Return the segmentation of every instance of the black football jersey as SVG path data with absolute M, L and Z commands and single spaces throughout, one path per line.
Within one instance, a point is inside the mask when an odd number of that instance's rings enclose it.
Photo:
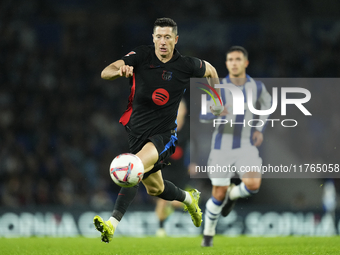
M 205 73 L 205 65 L 204 61 L 193 57 L 183 56 L 175 49 L 172 59 L 165 63 L 161 62 L 156 56 L 154 46 L 141 46 L 136 48 L 122 58 L 126 65 L 133 66 L 135 71 L 130 79 L 131 91 L 128 101 L 128 105 L 127 109 L 121 117 L 120 121 L 126 128 L 131 135 L 141 139 L 149 137 L 153 135 L 165 133 L 170 130 L 176 130 L 177 125 L 176 122 L 178 107 L 185 90 L 189 87 L 191 77 L 203 77 Z

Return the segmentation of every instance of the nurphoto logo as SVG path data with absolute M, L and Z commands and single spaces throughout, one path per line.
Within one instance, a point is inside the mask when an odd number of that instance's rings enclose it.
M 253 91 L 249 86 L 246 90 L 248 100 L 245 101 L 244 94 L 240 88 L 232 84 L 215 84 L 215 88 L 229 90 L 232 96 L 233 101 L 232 104 L 232 115 L 245 115 L 245 105 L 250 112 L 256 115 L 266 115 L 268 116 L 277 110 L 278 100 L 278 88 L 274 87 L 272 89 L 272 103 L 271 108 L 259 110 L 254 107 L 252 98 L 253 96 Z M 311 99 L 311 95 L 310 91 L 304 88 L 296 87 L 281 87 L 281 115 L 286 117 L 287 111 L 287 105 L 294 105 L 306 116 L 310 116 L 312 115 L 303 104 L 307 103 Z M 271 123 L 272 128 L 275 122 L 280 122 L 283 127 L 295 127 L 299 123 L 294 119 L 266 119 L 265 121 L 260 119 L 252 119 L 247 121 L 243 120 L 243 122 L 234 122 L 231 120 L 217 118 L 213 120 L 213 126 L 221 124 L 240 125 L 254 127 L 261 127 L 267 122 Z M 213 99 L 215 104 L 223 104 L 218 94 L 215 89 L 208 85 L 203 83 L 200 83 L 211 89 L 220 101 L 215 100 L 212 94 L 207 89 L 199 88 L 207 93 L 201 95 L 201 115 L 207 115 L 207 94 Z M 297 93 L 305 96 L 301 98 L 287 98 L 288 93 Z

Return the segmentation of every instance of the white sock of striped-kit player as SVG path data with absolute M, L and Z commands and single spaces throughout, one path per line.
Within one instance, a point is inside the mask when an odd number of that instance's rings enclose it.
M 207 201 L 206 206 L 204 222 L 204 229 L 203 234 L 209 236 L 214 236 L 216 232 L 216 226 L 222 209 L 227 199 L 226 198 L 223 202 L 218 200 L 213 197 L 212 197 Z M 229 195 L 230 200 L 235 200 L 239 198 L 245 198 L 250 196 L 258 192 L 258 190 L 254 191 L 252 191 L 248 190 L 243 182 L 240 183 L 240 184 L 234 187 L 231 191 Z
M 240 184 L 236 186 L 230 191 L 229 195 L 229 199 L 234 200 L 238 199 L 239 198 L 245 198 L 255 194 L 258 193 L 258 189 L 256 190 L 251 190 L 247 189 L 246 185 L 242 182 Z
M 220 201 L 212 197 L 207 201 L 206 206 L 204 220 L 204 228 L 203 235 L 208 236 L 214 236 L 216 232 L 216 227 L 223 205 L 223 201 Z

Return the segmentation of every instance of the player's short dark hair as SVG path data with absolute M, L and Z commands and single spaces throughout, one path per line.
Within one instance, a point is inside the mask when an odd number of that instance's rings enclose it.
M 227 52 L 226 51 L 226 56 L 230 53 L 236 51 L 242 52 L 246 59 L 248 59 L 248 53 L 246 49 L 244 47 L 240 46 L 232 46 L 232 48 L 231 46 Z
M 160 27 L 172 27 L 172 30 L 175 35 L 177 35 L 177 23 L 173 20 L 170 18 L 159 18 L 155 21 L 153 31 L 155 31 L 155 28 L 159 26 Z

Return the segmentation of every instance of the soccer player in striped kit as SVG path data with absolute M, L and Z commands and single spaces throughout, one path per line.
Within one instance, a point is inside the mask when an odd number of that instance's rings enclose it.
M 220 215 L 226 217 L 233 208 L 237 199 L 248 197 L 257 193 L 261 184 L 261 173 L 257 172 L 251 172 L 245 173 L 240 171 L 241 167 L 252 166 L 261 166 L 262 160 L 259 156 L 257 147 L 261 145 L 263 140 L 263 132 L 265 125 L 251 125 L 259 127 L 252 127 L 248 125 L 248 121 L 254 119 L 253 114 L 246 107 L 248 100 L 252 100 L 253 107 L 258 102 L 261 106 L 261 110 L 269 109 L 271 105 L 271 96 L 262 82 L 256 81 L 246 74 L 246 69 L 249 63 L 247 50 L 240 46 L 233 46 L 226 52 L 226 66 L 229 72 L 228 76 L 221 81 L 225 84 L 232 84 L 236 86 L 243 92 L 245 105 L 245 111 L 243 115 L 233 115 L 232 110 L 232 94 L 228 89 L 222 88 L 221 91 L 222 101 L 224 104 L 224 111 L 219 115 L 221 119 L 225 119 L 229 121 L 227 124 L 222 124 L 216 125 L 212 138 L 211 150 L 208 161 L 208 166 L 233 166 L 242 181 L 238 186 L 231 184 L 231 179 L 235 175 L 232 171 L 213 174 L 208 174 L 212 184 L 212 195 L 206 204 L 202 245 L 203 247 L 212 246 L 218 220 Z M 202 122 L 216 117 L 210 113 L 201 117 Z M 261 115 L 259 118 L 265 123 L 269 115 Z M 252 91 L 252 98 L 250 98 L 247 91 L 250 87 Z

